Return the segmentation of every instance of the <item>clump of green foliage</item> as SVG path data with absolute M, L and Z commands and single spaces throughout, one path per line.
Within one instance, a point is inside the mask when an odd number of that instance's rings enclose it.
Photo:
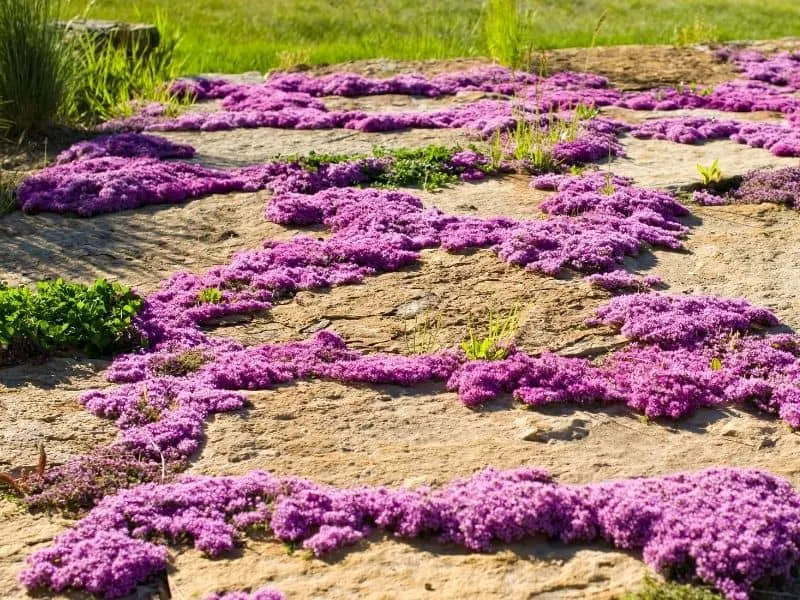
M 210 287 L 201 290 L 198 294 L 197 300 L 199 304 L 220 304 L 223 300 L 223 294 L 218 288 Z
M 677 46 L 690 46 L 703 43 L 716 42 L 720 40 L 720 34 L 719 29 L 716 25 L 702 20 L 697 15 L 691 24 L 673 28 L 672 43 Z
M 386 159 L 386 163 L 373 168 L 365 165 L 362 173 L 364 177 L 362 185 L 387 188 L 406 187 L 419 187 L 429 191 L 436 191 L 458 181 L 463 169 L 455 166 L 451 163 L 452 156 L 464 149 L 460 147 L 449 147 L 438 145 L 431 145 L 417 149 L 387 149 L 375 146 L 370 157 L 380 159 Z M 361 154 L 352 155 L 312 152 L 304 156 L 290 155 L 286 160 L 295 162 L 310 172 L 316 172 L 324 165 L 367 159 L 369 156 Z M 487 174 L 493 174 L 500 170 L 500 160 L 495 164 L 489 155 L 486 166 L 475 165 Z M 481 154 L 476 147 L 470 146 L 471 150 Z
M 629 593 L 624 596 L 623 600 L 723 600 L 722 596 L 708 588 L 684 584 L 680 584 L 668 582 L 661 582 L 649 576 L 644 579 L 643 587 L 638 591 L 634 593 Z
M 581 109 L 575 108 L 572 118 L 567 119 L 561 118 L 553 114 L 542 115 L 536 114 L 532 116 L 521 110 L 516 111 L 516 126 L 508 134 L 506 154 L 510 154 L 513 159 L 527 163 L 532 171 L 536 173 L 557 171 L 561 166 L 553 155 L 553 148 L 558 143 L 572 141 L 576 139 L 580 131 L 580 122 L 584 116 L 590 113 L 589 109 L 585 107 Z M 502 133 L 497 131 L 491 141 L 492 146 L 502 146 L 500 140 Z
M 0 121 L 1 133 L 19 135 L 40 130 L 58 121 L 61 116 L 73 81 L 70 63 L 71 57 L 69 52 L 64 52 L 64 32 L 52 26 L 51 21 L 57 12 L 57 3 L 52 0 L 1 0 L 0 5 Z
M 703 186 L 708 186 L 722 181 L 723 177 L 722 171 L 719 164 L 719 160 L 715 159 L 710 166 L 706 167 L 698 163 L 696 166 L 697 170 L 700 174 Z
M 377 186 L 394 187 L 421 187 L 428 191 L 436 190 L 458 181 L 458 174 L 449 163 L 454 154 L 461 149 L 434 145 L 418 149 L 407 149 L 385 150 L 377 148 L 372 151 L 376 158 L 390 158 L 392 162 L 388 168 L 375 174 L 372 183 Z
M 213 358 L 200 350 L 188 350 L 167 358 L 156 365 L 153 370 L 157 375 L 164 376 L 173 376 L 177 377 L 184 376 L 196 371 Z
M 312 150 L 306 155 L 291 155 L 286 159 L 290 162 L 295 162 L 308 171 L 313 172 L 318 171 L 320 167 L 326 164 L 336 164 L 360 159 L 364 158 L 364 155 L 353 155 L 329 153 L 318 153 Z
M 470 323 L 467 336 L 461 343 L 461 347 L 469 360 L 502 360 L 508 356 L 513 338 L 519 327 L 519 305 L 516 305 L 504 314 L 488 309 L 488 315 L 486 333 L 482 335 L 478 335 Z
M 176 114 L 180 104 L 186 102 L 170 91 L 169 82 L 180 74 L 182 63 L 176 60 L 175 54 L 181 40 L 181 34 L 171 29 L 163 15 L 157 12 L 156 21 L 160 38 L 159 46 L 152 48 L 135 44 L 130 47 L 118 47 L 109 43 L 98 44 L 91 36 L 77 36 L 74 41 L 80 60 L 76 62 L 75 83 L 71 91 L 68 109 L 69 116 L 77 122 L 90 125 L 108 119 L 132 116 L 137 107 L 148 102 L 158 102 L 165 106 L 166 114 Z
M 143 305 L 143 300 L 129 288 L 100 279 L 90 286 L 58 280 L 39 282 L 34 289 L 23 286 L 10 286 L 0 283 L 0 358 L 0 365 L 20 362 L 32 356 L 68 351 L 78 351 L 91 356 L 104 356 L 116 351 L 129 349 L 142 343 L 133 326 L 133 319 Z

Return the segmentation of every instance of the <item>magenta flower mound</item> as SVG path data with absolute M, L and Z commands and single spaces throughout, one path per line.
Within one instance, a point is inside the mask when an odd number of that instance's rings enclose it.
M 800 167 L 785 167 L 777 169 L 761 169 L 749 172 L 743 176 L 737 186 L 724 194 L 719 194 L 704 190 L 698 190 L 693 193 L 693 199 L 703 206 L 712 206 L 732 204 L 749 204 L 768 203 L 781 204 L 800 211 Z
M 179 203 L 188 199 L 216 193 L 225 193 L 243 189 L 244 183 L 235 174 L 182 162 L 167 162 L 152 158 L 109 157 L 84 159 L 76 162 L 49 167 L 24 181 L 18 191 L 19 202 L 22 209 L 30 213 L 44 211 L 71 213 L 85 216 L 134 208 L 148 204 Z
M 692 473 L 582 485 L 558 485 L 545 471 L 524 468 L 502 472 L 489 468 L 469 478 L 458 480 L 440 489 L 332 488 L 293 478 L 280 478 L 258 471 L 239 477 L 184 477 L 172 484 L 145 484 L 106 498 L 72 529 L 56 538 L 53 546 L 33 553 L 19 579 L 30 589 L 83 590 L 113 598 L 130 593 L 136 585 L 166 568 L 167 550 L 156 541 L 187 536 L 198 550 L 215 557 L 230 551 L 250 527 L 267 528 L 277 540 L 301 544 L 318 556 L 364 539 L 373 527 L 402 538 L 437 537 L 440 543 L 459 545 L 473 551 L 490 551 L 494 542 L 509 543 L 540 534 L 566 543 L 604 541 L 618 548 L 641 552 L 645 561 L 658 572 L 678 571 L 692 574 L 721 591 L 729 600 L 745 600 L 755 582 L 766 577 L 787 577 L 800 558 L 800 496 L 786 481 L 756 470 L 713 469 Z
M 284 594 L 273 588 L 261 588 L 251 592 L 231 592 L 215 593 L 205 597 L 205 600 L 285 600 Z
M 800 156 L 800 128 L 768 123 L 754 123 L 699 117 L 678 117 L 673 118 L 649 120 L 631 130 L 631 135 L 638 138 L 668 140 L 679 143 L 694 144 L 713 139 L 730 139 L 738 143 L 768 150 L 776 156 Z
M 367 181 L 369 173 L 379 172 L 390 164 L 382 159 L 366 158 L 343 163 L 325 164 L 312 173 L 295 162 L 275 162 L 227 171 L 179 161 L 164 161 L 153 158 L 130 156 L 107 156 L 96 158 L 82 158 L 76 161 L 49 167 L 26 179 L 18 190 L 20 204 L 23 210 L 30 213 L 45 211 L 87 216 L 130 209 L 153 204 L 178 203 L 208 195 L 243 191 L 250 192 L 262 189 L 281 191 L 312 192 L 332 186 L 356 185 Z M 111 152 L 121 152 L 129 146 L 125 142 L 118 144 L 116 138 L 140 134 L 122 134 L 105 138 L 103 146 Z
M 692 200 L 702 206 L 718 206 L 727 205 L 731 203 L 729 198 L 725 195 L 719 195 L 708 190 L 696 190 L 692 192 Z
M 718 56 L 734 63 L 744 74 L 748 79 L 762 81 L 779 86 L 785 86 L 794 90 L 800 90 L 800 52 L 779 52 L 772 56 L 767 57 L 757 51 L 747 50 L 736 51 L 726 48 L 718 52 Z
M 593 285 L 610 291 L 627 292 L 644 292 L 662 286 L 664 283 L 660 277 L 652 275 L 641 277 L 620 269 L 604 273 L 598 273 L 585 277 L 586 281 Z
M 707 339 L 715 334 L 745 332 L 755 327 L 769 327 L 779 325 L 776 317 L 765 309 L 751 306 L 745 299 L 734 300 L 709 296 L 689 296 L 650 294 L 631 294 L 615 298 L 597 310 L 597 315 L 588 323 L 618 326 L 622 334 L 630 339 L 669 348 L 678 345 L 690 345 Z
M 744 176 L 740 185 L 731 194 L 733 203 L 745 203 L 750 204 L 766 202 L 781 204 L 800 210 L 800 167 L 786 167 L 772 170 L 757 170 L 749 173 Z
M 125 133 L 127 134 L 108 135 L 76 143 L 67 150 L 58 155 L 55 164 L 64 164 L 81 160 L 111 156 L 130 158 L 155 158 L 159 159 L 174 158 L 188 159 L 194 157 L 195 149 L 189 145 L 175 143 L 160 137 L 136 133 Z

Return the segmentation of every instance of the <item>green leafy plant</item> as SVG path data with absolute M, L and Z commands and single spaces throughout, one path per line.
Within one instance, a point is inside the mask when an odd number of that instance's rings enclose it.
M 56 122 L 63 111 L 72 80 L 71 55 L 64 50 L 64 32 L 50 23 L 59 10 L 57 0 L 1 0 L 0 5 L 0 128 L 0 133 L 20 135 L 41 130 Z
M 689 91 L 698 95 L 702 97 L 706 97 L 711 95 L 714 90 L 714 86 L 701 86 L 696 83 L 690 83 L 688 86 Z M 675 90 L 680 93 L 683 91 L 680 86 Z
M 582 174 L 586 171 L 588 167 L 584 165 L 571 165 L 568 170 L 569 174 L 577 176 Z
M 0 283 L 0 364 L 14 364 L 32 356 L 64 351 L 79 351 L 92 356 L 100 356 L 141 345 L 143 341 L 134 330 L 133 319 L 143 305 L 143 300 L 128 288 L 100 279 L 90 286 L 58 280 L 39 282 L 34 289 L 23 286 L 10 287 Z
M 650 576 L 646 576 L 641 589 L 634 593 L 629 593 L 624 596 L 623 600 L 723 600 L 723 597 L 719 594 L 706 587 L 659 581 Z
M 325 164 L 334 164 L 361 159 L 365 155 L 352 155 L 328 153 L 318 153 L 312 150 L 306 155 L 299 156 L 294 154 L 286 158 L 288 162 L 296 162 L 305 169 L 312 172 L 318 171 L 321 166 Z
M 109 43 L 99 44 L 92 36 L 75 36 L 73 43 L 77 46 L 76 53 L 80 58 L 76 63 L 76 79 L 70 96 L 69 115 L 77 122 L 90 125 L 108 119 L 131 116 L 143 103 L 156 102 L 164 104 L 166 114 L 176 114 L 180 105 L 191 99 L 180 99 L 170 91 L 169 82 L 179 75 L 182 65 L 174 56 L 182 38 L 179 32 L 172 30 L 163 14 L 157 12 L 156 21 L 161 41 L 157 47 L 151 48 L 143 44 L 135 44 L 130 47 L 119 47 Z
M 378 158 L 386 157 L 392 160 L 391 166 L 387 169 L 374 173 L 371 179 L 374 185 L 386 187 L 421 187 L 428 191 L 437 190 L 458 181 L 458 172 L 448 163 L 453 155 L 462 149 L 457 147 L 451 148 L 435 145 L 431 145 L 423 148 L 387 150 L 379 148 L 373 150 L 374 156 Z M 485 170 L 490 173 L 493 169 L 490 165 Z
M 701 177 L 703 186 L 708 186 L 714 183 L 719 183 L 723 177 L 719 163 L 719 159 L 715 159 L 710 166 L 706 167 L 699 163 L 695 166 Z
M 470 323 L 467 336 L 461 343 L 461 347 L 469 360 L 501 360 L 508 356 L 513 338 L 519 327 L 519 305 L 516 305 L 504 314 L 499 314 L 490 309 L 488 310 L 486 331 L 485 335 L 478 335 Z
M 223 300 L 223 294 L 218 288 L 210 287 L 201 290 L 198 294 L 197 300 L 199 304 L 220 304 Z

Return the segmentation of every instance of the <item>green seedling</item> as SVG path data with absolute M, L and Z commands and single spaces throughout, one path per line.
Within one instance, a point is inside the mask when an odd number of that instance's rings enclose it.
M 699 163 L 695 166 L 701 177 L 702 183 L 704 186 L 708 186 L 713 183 L 719 183 L 722 179 L 722 172 L 719 164 L 719 160 L 715 159 L 710 166 L 706 167 Z

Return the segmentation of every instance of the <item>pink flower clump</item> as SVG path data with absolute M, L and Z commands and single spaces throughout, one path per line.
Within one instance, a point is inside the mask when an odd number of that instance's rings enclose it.
M 187 537 L 195 548 L 213 557 L 232 551 L 239 537 L 253 527 L 264 527 L 278 540 L 300 544 L 318 556 L 362 540 L 375 527 L 400 538 L 435 537 L 440 543 L 457 545 L 473 551 L 491 551 L 494 542 L 509 543 L 540 534 L 566 543 L 603 541 L 621 549 L 641 552 L 645 561 L 657 571 L 683 570 L 716 587 L 730 600 L 746 600 L 755 582 L 766 577 L 786 577 L 800 556 L 800 496 L 788 482 L 756 470 L 713 469 L 692 473 L 582 485 L 557 484 L 545 471 L 525 468 L 503 471 L 488 469 L 439 489 L 334 488 L 295 478 L 280 478 L 258 471 L 239 477 L 184 477 L 172 484 L 145 484 L 104 499 L 69 531 L 57 537 L 52 546 L 32 553 L 20 580 L 31 590 L 47 587 L 57 591 L 81 589 L 113 599 L 131 592 L 137 584 L 167 568 L 167 550 L 156 540 Z M 279 598 L 272 590 L 262 597 Z M 263 596 L 233 596 L 255 600 Z

